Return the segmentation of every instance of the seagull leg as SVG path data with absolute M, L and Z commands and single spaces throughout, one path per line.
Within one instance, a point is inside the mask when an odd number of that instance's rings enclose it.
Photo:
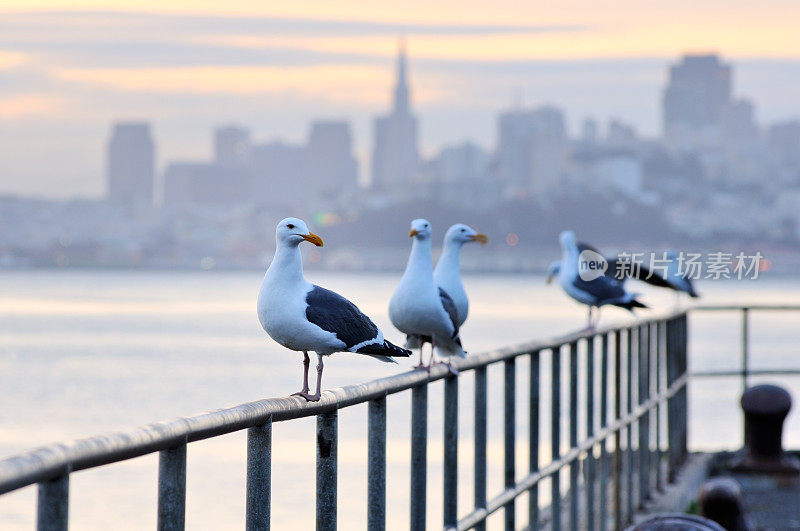
M 593 327 L 592 321 L 593 313 L 593 308 L 590 304 L 590 306 L 588 306 L 587 321 L 587 325 L 586 329 L 590 331 Z
M 419 357 L 420 355 L 419 363 L 416 368 L 421 368 L 425 367 L 424 363 L 423 362 L 423 350 L 425 342 L 423 341 L 421 336 L 418 336 L 419 346 Z
M 459 370 L 454 366 L 452 364 L 452 357 L 449 357 L 446 363 L 447 368 L 451 375 L 456 376 L 459 374 Z
M 309 391 L 308 378 L 308 373 L 310 365 L 310 359 L 307 351 L 303 351 L 304 356 L 303 365 L 304 365 L 303 386 L 302 391 L 293 394 L 290 396 L 300 396 L 307 397 Z
M 430 373 L 433 362 L 434 364 L 435 350 L 435 340 L 432 334 L 431 336 L 431 352 L 428 365 L 427 366 L 427 371 Z
M 323 359 L 322 355 L 318 354 L 317 377 L 316 393 L 311 397 L 311 401 L 319 401 L 321 394 L 321 387 L 323 368 L 324 368 Z

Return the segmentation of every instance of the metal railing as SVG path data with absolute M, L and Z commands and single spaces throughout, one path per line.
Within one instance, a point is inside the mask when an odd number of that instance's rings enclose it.
M 741 378 L 742 391 L 747 389 L 750 376 L 796 376 L 800 375 L 800 368 L 780 368 L 750 369 L 750 315 L 755 312 L 795 312 L 800 311 L 800 305 L 700 305 L 692 307 L 691 311 L 702 312 L 740 312 L 740 370 L 723 370 L 693 371 L 690 375 L 694 378 L 737 376 Z
M 268 399 L 194 416 L 156 423 L 126 432 L 50 445 L 0 461 L 0 494 L 38 483 L 37 527 L 41 530 L 67 530 L 70 473 L 159 452 L 158 493 L 158 529 L 168 530 L 184 529 L 185 517 L 187 444 L 247 428 L 246 529 L 270 529 L 272 423 L 316 415 L 316 529 L 337 529 L 337 495 L 338 409 L 368 402 L 368 530 L 383 530 L 386 524 L 386 396 L 411 390 L 410 526 L 413 531 L 426 528 L 428 385 L 444 379 L 444 444 L 443 527 L 448 530 L 485 529 L 487 517 L 502 510 L 506 529 L 516 529 L 516 501 L 527 493 L 529 527 L 534 530 L 547 523 L 553 529 L 621 529 L 652 493 L 672 481 L 687 452 L 687 315 L 683 312 L 630 324 L 578 333 L 547 342 L 534 342 L 471 356 L 456 363 L 460 372 L 474 371 L 474 507 L 458 519 L 458 426 L 460 378 L 435 365 L 430 372 L 419 370 L 324 392 L 320 401 L 312 404 L 295 397 Z M 487 368 L 495 363 L 504 365 L 504 491 L 487 498 Z M 521 478 L 515 476 L 517 431 L 517 359 L 528 358 L 528 473 Z M 542 405 L 550 403 L 550 462 L 540 463 Z M 542 367 L 550 367 L 550 390 L 542 386 Z M 549 482 L 549 503 L 540 492 L 542 482 Z M 562 423 L 569 433 L 562 437 Z

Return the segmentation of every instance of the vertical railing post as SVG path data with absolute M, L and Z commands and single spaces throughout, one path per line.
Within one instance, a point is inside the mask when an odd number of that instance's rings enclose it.
M 69 485 L 69 473 L 65 473 L 57 478 L 39 483 L 38 486 L 37 509 L 37 531 L 67 531 L 68 527 Z
M 561 401 L 561 372 L 560 347 L 556 347 L 551 350 L 552 357 L 551 372 L 551 458 L 554 461 L 560 458 Z M 556 531 L 561 531 L 561 502 L 560 471 L 555 471 L 551 477 L 551 513 L 552 529 Z
M 270 527 L 271 497 L 271 454 L 272 420 L 270 416 L 264 425 L 248 428 L 247 440 L 246 525 L 246 531 L 268 531 Z
M 688 448 L 688 380 L 680 392 L 680 455 L 682 461 L 687 456 Z M 679 342 L 680 362 L 681 375 L 688 374 L 688 321 L 687 314 L 683 313 L 679 318 L 680 328 L 680 338 Z
M 659 320 L 654 325 L 655 339 L 654 343 L 655 375 L 655 384 L 654 394 L 658 396 L 664 391 L 663 376 L 664 344 L 664 320 Z M 656 488 L 659 492 L 663 492 L 664 486 L 662 472 L 663 457 L 662 450 L 662 431 L 661 427 L 663 416 L 664 403 L 660 400 L 655 410 L 655 482 Z
M 411 439 L 411 468 L 410 511 L 410 530 L 415 531 L 424 531 L 426 527 L 427 470 L 427 383 L 412 388 Z
M 317 415 L 316 480 L 316 531 L 335 531 L 337 527 L 337 473 L 338 433 L 337 426 L 338 414 L 337 409 Z
M 516 359 L 512 357 L 505 360 L 504 365 L 504 484 L 506 488 L 513 488 L 515 484 L 515 443 L 516 435 L 515 424 L 516 378 L 515 363 Z M 508 503 L 504 507 L 504 519 L 506 531 L 515 531 L 515 498 Z
M 595 362 L 594 349 L 595 337 L 591 336 L 586 341 L 586 358 L 587 384 L 586 395 L 587 399 L 586 412 L 586 435 L 588 439 L 594 436 L 594 412 L 595 408 L 594 399 L 595 394 L 594 377 L 594 368 Z M 587 454 L 585 463 L 586 471 L 585 489 L 586 495 L 586 529 L 595 530 L 595 469 L 594 448 L 590 448 Z
M 157 530 L 162 531 L 176 531 L 185 529 L 186 472 L 187 446 L 185 442 L 179 446 L 159 452 L 158 499 Z
M 540 358 L 538 350 L 531 353 L 530 362 L 529 414 L 529 472 L 533 473 L 539 469 L 539 439 L 540 401 L 539 397 L 540 389 Z M 528 530 L 537 531 L 539 527 L 539 491 L 537 482 L 529 491 Z
M 749 307 L 742 307 L 741 324 L 741 355 L 742 365 L 741 369 L 742 379 L 742 394 L 748 389 L 749 363 Z
M 487 467 L 486 463 L 487 451 L 487 371 L 486 366 L 479 366 L 475 371 L 474 416 L 475 414 L 474 436 L 475 440 L 474 449 L 474 505 L 476 509 L 486 508 L 486 479 Z M 475 526 L 476 531 L 485 531 L 486 527 L 485 520 Z
M 667 399 L 667 448 L 668 482 L 673 483 L 676 478 L 678 463 L 679 432 L 678 421 L 678 408 L 679 396 L 675 394 Z M 670 318 L 666 323 L 666 384 L 669 389 L 680 376 L 678 361 L 677 336 L 677 318 Z
M 626 453 L 627 457 L 626 462 L 626 515 L 625 519 L 626 523 L 631 522 L 634 514 L 634 463 L 633 434 L 634 421 L 627 425 L 626 434 Z M 627 332 L 626 371 L 626 406 L 625 410 L 626 414 L 631 414 L 633 407 L 633 380 L 635 373 L 633 369 L 635 357 L 634 342 L 635 327 L 628 327 Z
M 600 466 L 598 530 L 605 531 L 607 528 L 608 510 L 607 506 L 608 500 L 608 481 L 609 473 L 607 444 L 609 439 L 607 437 L 603 439 L 600 448 Z M 609 338 L 607 333 L 601 336 L 601 364 L 600 387 L 600 417 L 599 421 L 601 429 L 605 429 L 608 425 L 608 398 L 609 390 L 608 386 Z
M 617 430 L 614 435 L 614 479 L 613 483 L 614 505 L 614 530 L 622 529 L 623 524 L 622 509 L 622 479 L 623 469 L 622 434 L 621 430 Z M 622 415 L 622 402 L 621 398 L 622 390 L 621 351 L 622 347 L 621 334 L 621 330 L 617 330 L 614 335 L 615 348 L 614 349 L 614 419 L 619 420 Z
M 642 508 L 649 495 L 649 446 L 650 414 L 648 410 L 639 418 L 638 427 L 638 507 Z M 648 401 L 649 373 L 649 327 L 645 324 L 638 326 L 638 390 L 637 395 L 638 405 L 642 405 Z
M 444 388 L 444 445 L 443 518 L 445 527 L 457 525 L 458 468 L 458 377 L 454 376 L 445 377 Z
M 370 400 L 368 407 L 368 502 L 367 506 L 368 514 L 368 531 L 383 531 L 386 526 L 386 417 L 386 397 Z
M 569 440 L 571 449 L 577 447 L 578 431 L 578 346 L 577 342 L 570 343 L 570 371 L 569 404 L 570 409 L 569 418 Z M 570 485 L 569 489 L 570 497 L 570 527 L 571 531 L 577 531 L 579 527 L 579 490 L 578 486 L 579 476 L 579 463 L 577 459 L 571 462 L 569 466 Z

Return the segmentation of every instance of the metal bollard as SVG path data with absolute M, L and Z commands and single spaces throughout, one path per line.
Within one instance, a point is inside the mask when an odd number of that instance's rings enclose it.
M 726 477 L 718 477 L 708 481 L 702 486 L 698 496 L 698 506 L 700 515 L 716 522 L 729 531 L 752 531 L 754 528 L 746 516 L 742 491 L 740 486 L 734 479 Z
M 736 472 L 800 475 L 800 463 L 797 459 L 785 455 L 781 445 L 783 423 L 791 407 L 791 396 L 785 389 L 772 385 L 759 385 L 750 388 L 742 395 L 741 404 L 745 417 L 745 447 L 732 464 L 732 469 Z

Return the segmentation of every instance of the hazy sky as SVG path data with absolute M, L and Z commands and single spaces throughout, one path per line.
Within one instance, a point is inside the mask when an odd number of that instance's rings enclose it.
M 645 134 L 656 134 L 660 126 L 660 98 L 668 64 L 684 52 L 719 52 L 735 66 L 735 93 L 754 99 L 761 122 L 800 116 L 800 1 L 725 1 L 563 0 L 559 2 L 411 1 L 388 3 L 352 0 L 287 2 L 213 1 L 71 1 L 3 0 L 0 4 L 0 192 L 60 196 L 103 194 L 105 151 L 112 119 L 145 119 L 151 121 L 158 146 L 159 169 L 168 160 L 209 157 L 212 127 L 236 121 L 251 128 L 257 141 L 279 138 L 302 141 L 312 118 L 342 118 L 352 121 L 359 158 L 366 161 L 371 146 L 371 117 L 388 106 L 398 35 L 408 38 L 413 102 L 421 118 L 421 146 L 428 155 L 444 144 L 471 138 L 490 149 L 495 143 L 495 115 L 520 95 L 525 104 L 553 103 L 565 109 L 573 132 L 586 115 L 605 121 L 613 115 L 637 126 Z

